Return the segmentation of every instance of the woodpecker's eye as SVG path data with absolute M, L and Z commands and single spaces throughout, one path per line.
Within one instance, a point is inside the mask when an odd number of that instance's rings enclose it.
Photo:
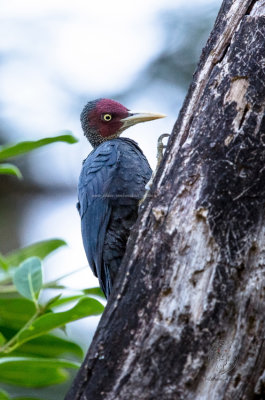
M 107 122 L 111 121 L 112 117 L 112 115 L 110 114 L 103 114 L 103 120 Z

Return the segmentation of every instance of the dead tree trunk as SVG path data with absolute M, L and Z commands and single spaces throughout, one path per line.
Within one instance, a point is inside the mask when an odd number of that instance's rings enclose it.
M 205 48 L 184 105 L 174 128 L 166 154 L 151 191 L 152 198 L 145 203 L 143 212 L 130 239 L 121 272 L 85 360 L 66 399 L 112 400 L 241 399 L 265 399 L 265 285 L 264 281 L 265 263 L 265 113 L 265 0 L 224 0 L 215 25 Z

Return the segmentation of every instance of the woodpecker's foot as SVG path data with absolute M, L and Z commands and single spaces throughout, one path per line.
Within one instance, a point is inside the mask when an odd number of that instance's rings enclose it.
M 153 181 L 158 169 L 163 157 L 164 153 L 164 150 L 166 147 L 168 145 L 163 143 L 163 139 L 166 137 L 169 137 L 170 135 L 165 133 L 159 136 L 157 144 L 157 163 L 155 171 L 153 173 L 151 178 L 148 182 L 145 187 L 146 188 L 146 192 L 144 196 L 139 202 L 139 205 L 140 207 L 148 195 L 150 189 L 152 185 Z
M 157 148 L 157 164 L 155 172 L 156 172 L 162 160 L 164 153 L 164 149 L 168 146 L 163 144 L 163 140 L 165 137 L 169 137 L 170 135 L 165 133 L 165 134 L 160 135 L 158 139 Z

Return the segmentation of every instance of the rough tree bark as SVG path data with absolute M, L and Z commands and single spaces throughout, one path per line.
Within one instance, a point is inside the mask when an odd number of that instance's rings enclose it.
M 144 204 L 143 212 L 129 241 L 121 272 L 84 362 L 66 399 L 114 400 L 189 399 L 265 399 L 265 285 L 264 281 L 265 263 L 265 217 L 264 213 L 265 187 L 265 0 L 224 0 L 213 30 L 203 52 L 191 86 L 173 131 L 167 151 L 151 191 L 152 198 Z

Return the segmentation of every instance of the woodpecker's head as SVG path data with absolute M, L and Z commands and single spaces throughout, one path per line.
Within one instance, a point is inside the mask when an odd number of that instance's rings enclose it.
M 145 113 L 131 111 L 116 101 L 108 99 L 97 99 L 97 100 L 88 102 L 82 112 L 80 117 L 83 130 L 85 135 L 93 147 L 96 147 L 104 141 L 113 139 L 119 137 L 122 132 L 129 127 L 138 123 L 165 117 L 163 114 Z

